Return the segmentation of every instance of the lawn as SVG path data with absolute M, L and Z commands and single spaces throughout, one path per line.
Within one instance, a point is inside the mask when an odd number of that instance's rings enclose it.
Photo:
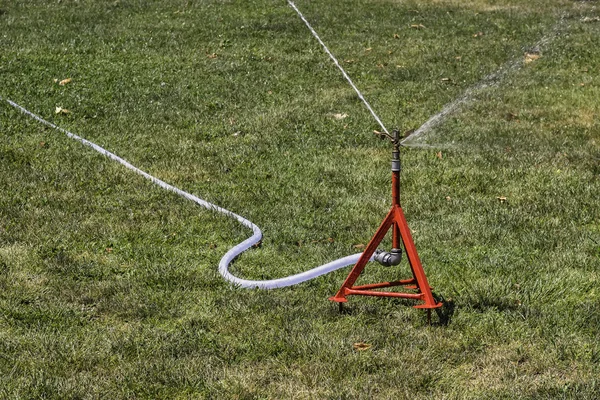
M 299 7 L 389 128 L 413 131 L 457 99 L 465 100 L 431 127 L 406 140 L 402 153 L 402 203 L 430 284 L 456 307 L 449 325 L 428 324 L 426 314 L 410 301 L 351 297 L 343 314 L 327 299 L 343 284 L 348 268 L 293 287 L 269 291 L 234 288 L 216 270 L 223 253 L 252 234 L 237 222 L 166 191 L 85 146 L 23 114 L 4 100 L 10 99 L 46 119 L 105 148 L 160 179 L 247 218 L 263 229 L 262 245 L 241 255 L 231 267 L 232 274 L 249 279 L 271 279 L 297 273 L 358 251 L 372 236 L 390 206 L 390 144 L 373 136 L 377 124 L 292 8 L 283 0 L 115 0 L 0 0 L 0 245 L 0 398 L 235 398 L 242 399 L 471 398 L 600 398 L 600 2 L 592 0 L 397 0 L 297 1 Z M 361 283 L 407 277 L 406 262 L 398 267 L 367 266 Z

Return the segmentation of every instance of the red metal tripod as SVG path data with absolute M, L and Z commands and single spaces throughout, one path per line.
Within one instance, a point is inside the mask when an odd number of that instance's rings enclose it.
M 400 204 L 400 168 L 399 149 L 400 145 L 398 131 L 394 130 L 393 136 L 383 134 L 390 138 L 394 146 L 392 154 L 392 207 L 343 284 L 335 296 L 329 298 L 329 300 L 340 303 L 347 302 L 347 296 L 353 295 L 407 298 L 424 302 L 413 307 L 417 308 L 430 309 L 441 307 L 444 303 L 435 301 L 416 249 L 406 220 Z M 353 286 L 359 276 L 385 236 L 390 229 L 392 229 L 392 252 L 400 250 L 400 242 L 402 242 L 412 272 L 413 278 L 358 286 Z M 380 291 L 376 290 L 396 286 L 403 286 L 407 289 L 416 291 L 412 293 Z M 400 262 L 399 258 L 397 263 L 387 265 L 395 265 Z

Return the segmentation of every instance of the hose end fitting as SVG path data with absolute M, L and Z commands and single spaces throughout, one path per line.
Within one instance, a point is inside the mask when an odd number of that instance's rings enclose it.
M 375 251 L 374 260 L 378 262 L 384 266 L 395 266 L 400 264 L 402 256 L 402 250 L 395 248 L 388 252 L 379 249 Z

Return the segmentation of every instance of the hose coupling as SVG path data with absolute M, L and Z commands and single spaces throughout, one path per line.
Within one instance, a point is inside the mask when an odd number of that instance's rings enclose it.
M 402 250 L 395 248 L 388 252 L 379 249 L 375 251 L 374 260 L 378 262 L 384 266 L 395 266 L 400 264 L 402 256 Z

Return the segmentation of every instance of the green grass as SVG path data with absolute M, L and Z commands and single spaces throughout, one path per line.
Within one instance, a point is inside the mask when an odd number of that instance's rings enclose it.
M 42 125 L 2 102 L 0 115 L 0 397 L 5 398 L 531 398 L 600 398 L 600 66 L 600 3 L 564 0 L 370 1 L 301 1 L 297 4 L 346 68 L 388 127 L 416 128 L 478 81 L 508 61 L 520 59 L 531 46 L 555 30 L 558 36 L 541 49 L 541 58 L 507 74 L 499 86 L 477 91 L 475 99 L 423 138 L 434 148 L 403 150 L 403 205 L 431 285 L 457 306 L 449 326 L 427 325 L 425 314 L 407 301 L 351 297 L 346 315 L 326 299 L 340 287 L 347 269 L 295 287 L 268 292 L 232 288 L 217 273 L 217 263 L 226 250 L 250 234 L 236 223 L 164 191 L 60 133 Z M 134 165 L 174 185 L 249 218 L 264 230 L 263 245 L 241 256 L 231 269 L 237 275 L 258 280 L 296 273 L 357 251 L 353 246 L 368 241 L 389 207 L 389 145 L 372 137 L 376 124 L 291 8 L 283 1 L 0 1 L 0 94 L 129 160 Z M 373 264 L 365 272 L 363 282 L 405 277 L 408 266 L 390 270 Z M 356 341 L 373 345 L 368 351 L 354 351 Z M 66 116 L 53 113 L 57 105 L 71 111 Z M 343 121 L 332 117 L 333 113 L 349 114 Z M 62 87 L 53 80 L 73 79 Z

